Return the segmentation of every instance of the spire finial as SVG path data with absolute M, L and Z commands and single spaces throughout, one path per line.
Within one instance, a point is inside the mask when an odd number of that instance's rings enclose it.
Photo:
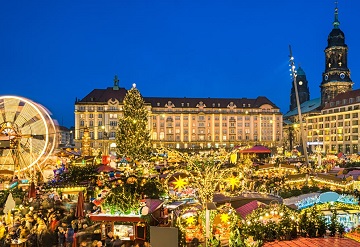
M 335 29 L 338 29 L 340 24 L 339 20 L 338 19 L 338 1 L 336 0 L 335 3 L 335 7 L 334 20 L 333 25 Z

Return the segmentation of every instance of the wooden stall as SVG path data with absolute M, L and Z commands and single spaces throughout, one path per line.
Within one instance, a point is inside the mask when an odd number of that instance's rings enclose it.
M 126 216 L 121 216 L 105 214 L 95 214 L 89 216 L 92 221 L 100 222 L 101 226 L 101 238 L 102 240 L 106 238 L 106 236 L 109 232 L 113 232 L 113 236 L 119 236 L 119 238 L 125 242 L 132 243 L 136 240 L 141 241 L 146 241 L 146 234 L 148 225 L 146 223 L 141 217 L 137 215 L 131 216 L 130 215 Z

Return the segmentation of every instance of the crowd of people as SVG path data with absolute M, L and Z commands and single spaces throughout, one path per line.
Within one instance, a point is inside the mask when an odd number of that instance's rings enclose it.
M 42 206 L 38 207 L 27 206 L 16 210 L 12 210 L 8 213 L 1 216 L 0 221 L 0 247 L 10 247 L 16 244 L 22 247 L 125 247 L 146 246 L 146 244 L 134 243 L 125 243 L 115 236 L 110 232 L 107 234 L 106 239 L 101 239 L 100 228 L 100 224 L 95 222 L 91 222 L 88 216 L 81 219 L 75 218 L 75 211 L 73 207 L 67 208 L 62 205 L 61 207 L 51 207 L 43 208 Z M 87 213 L 91 213 L 93 210 L 87 210 Z
M 52 208 L 48 209 L 44 209 L 40 208 L 36 210 L 32 207 L 27 207 L 16 211 L 12 211 L 4 215 L 0 221 L 0 246 L 10 247 L 12 243 L 26 243 L 25 247 L 51 247 L 55 246 L 64 247 L 70 247 L 76 239 L 75 234 L 88 226 L 86 220 L 79 220 L 75 218 L 74 209 L 67 210 L 69 211 L 59 209 L 57 210 Z

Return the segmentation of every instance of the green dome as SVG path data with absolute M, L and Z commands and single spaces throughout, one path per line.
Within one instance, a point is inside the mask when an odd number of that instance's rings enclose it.
M 298 67 L 297 71 L 297 75 L 300 76 L 305 76 L 306 75 L 304 71 L 301 67 Z

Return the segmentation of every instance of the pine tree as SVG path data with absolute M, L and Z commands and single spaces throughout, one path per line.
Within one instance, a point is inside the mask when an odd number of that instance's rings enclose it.
M 123 108 L 124 116 L 119 118 L 119 123 L 116 136 L 117 150 L 120 157 L 124 157 L 128 158 L 133 162 L 144 160 L 147 160 L 150 156 L 151 149 L 150 134 L 148 127 L 148 112 L 145 107 L 145 103 L 140 93 L 137 89 L 134 84 L 132 88 L 128 91 L 124 99 L 123 104 L 124 104 Z

